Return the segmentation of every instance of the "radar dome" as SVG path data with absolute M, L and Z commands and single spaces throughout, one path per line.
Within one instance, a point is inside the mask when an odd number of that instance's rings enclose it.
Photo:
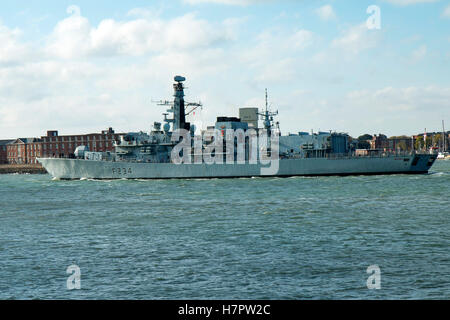
M 169 132 L 170 130 L 170 124 L 169 123 L 165 123 L 164 126 L 164 128 L 163 128 L 165 132 Z

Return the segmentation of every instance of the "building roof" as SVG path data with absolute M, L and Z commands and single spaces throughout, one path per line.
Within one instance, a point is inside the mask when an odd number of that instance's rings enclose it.
M 2 146 L 6 145 L 15 141 L 16 140 L 0 140 L 0 146 Z
M 38 138 L 19 138 L 15 140 L 11 140 L 13 141 L 8 144 L 26 144 L 38 142 L 41 142 L 42 140 Z

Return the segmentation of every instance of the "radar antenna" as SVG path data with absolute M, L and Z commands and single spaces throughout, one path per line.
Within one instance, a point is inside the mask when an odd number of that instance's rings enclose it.
M 270 131 L 273 127 L 274 117 L 278 115 L 278 111 L 273 112 L 269 111 L 268 95 L 268 91 L 266 88 L 265 93 L 265 111 L 263 112 L 259 112 L 258 115 L 260 115 L 262 120 L 264 121 L 264 128 L 270 132 Z
M 189 103 L 191 102 L 185 102 L 184 97 L 184 87 L 183 83 L 187 78 L 180 76 L 175 76 L 174 79 L 175 82 L 174 87 L 174 101 L 162 100 L 152 102 L 160 106 L 166 106 L 171 107 L 165 111 L 168 113 L 163 114 L 165 117 L 165 122 L 169 123 L 173 123 L 173 130 L 182 129 L 190 130 L 190 123 L 186 121 L 186 117 L 199 108 L 203 108 L 202 102 Z M 173 114 L 172 120 L 167 118 L 167 117 L 169 114 Z M 192 108 L 192 109 L 188 111 L 188 108 Z
M 186 111 L 186 116 L 190 115 L 192 113 L 196 110 L 200 108 L 200 110 L 203 110 L 203 104 L 200 102 L 196 103 L 186 103 L 186 107 L 192 107 L 193 108 L 189 111 Z M 186 110 L 188 108 L 184 109 Z

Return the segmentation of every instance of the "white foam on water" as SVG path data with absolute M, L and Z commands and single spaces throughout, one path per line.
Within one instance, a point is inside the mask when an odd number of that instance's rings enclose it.
M 448 173 L 446 172 L 431 172 L 430 175 L 436 177 L 438 177 L 448 175 Z

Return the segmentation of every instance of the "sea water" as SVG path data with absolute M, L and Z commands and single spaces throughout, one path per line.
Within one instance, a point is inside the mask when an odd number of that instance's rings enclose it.
M 0 299 L 450 299 L 450 161 L 438 161 L 428 175 L 412 175 L 191 180 L 177 180 L 53 181 L 49 175 L 0 175 Z M 373 275 L 379 289 L 369 289 L 368 282 L 373 283 Z M 380 273 L 372 273 L 374 265 Z

